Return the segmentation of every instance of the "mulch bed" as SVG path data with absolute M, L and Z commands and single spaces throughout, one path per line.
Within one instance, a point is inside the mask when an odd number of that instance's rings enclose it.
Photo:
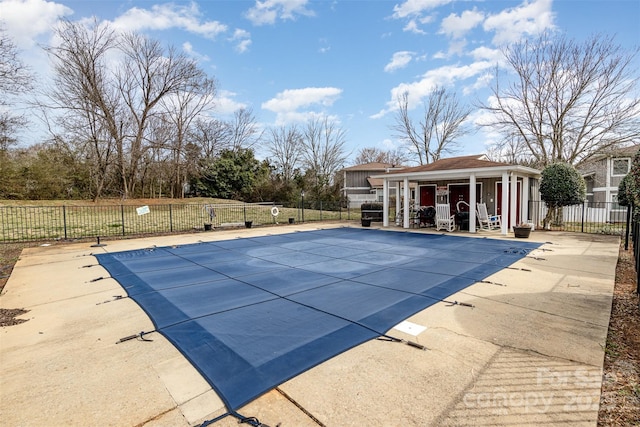
M 17 316 L 21 316 L 29 311 L 22 309 L 4 309 L 0 308 L 0 327 L 16 325 L 27 321 L 27 319 L 16 319 Z
M 604 372 L 598 422 L 598 426 L 640 426 L 640 302 L 636 289 L 636 276 L 632 249 L 625 251 L 621 245 L 616 272 L 615 287 L 613 297 L 612 311 L 605 351 Z

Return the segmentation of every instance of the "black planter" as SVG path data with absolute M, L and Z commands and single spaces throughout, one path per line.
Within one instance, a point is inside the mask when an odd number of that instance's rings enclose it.
M 295 218 L 288 218 L 289 225 L 290 224 L 294 224 L 295 222 Z
M 211 231 L 212 229 L 212 224 L 208 223 L 204 223 L 204 230 L 207 231 Z
M 529 238 L 531 231 L 531 227 L 518 227 L 514 226 L 513 228 L 514 232 L 514 236 L 517 238 Z
M 245 227 L 247 228 L 251 228 L 252 226 L 252 221 L 245 221 Z
M 364 227 L 370 227 L 372 219 L 370 218 L 362 218 L 361 221 L 361 225 Z

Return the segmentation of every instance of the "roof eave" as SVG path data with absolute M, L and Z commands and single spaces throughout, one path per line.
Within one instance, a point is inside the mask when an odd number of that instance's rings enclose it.
M 508 173 L 512 172 L 531 177 L 538 178 L 542 175 L 539 170 L 524 166 L 518 165 L 506 165 L 504 166 L 498 166 L 475 168 L 469 168 L 445 170 L 424 171 L 414 172 L 403 172 L 390 174 L 376 175 L 372 175 L 371 178 L 385 179 L 393 181 L 397 181 L 406 179 L 446 179 L 465 178 L 474 175 L 478 178 L 484 178 L 500 176 L 504 172 Z

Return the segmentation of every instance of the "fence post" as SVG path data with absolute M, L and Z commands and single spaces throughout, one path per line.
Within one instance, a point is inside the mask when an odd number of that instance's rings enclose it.
M 64 205 L 62 206 L 63 212 L 63 223 L 64 235 L 64 239 L 67 240 L 67 233 L 66 214 L 66 206 Z
M 169 212 L 170 228 L 170 232 L 173 232 L 172 214 L 172 204 L 169 204 Z
M 585 204 L 583 201 L 582 206 L 582 211 L 581 228 L 581 232 L 584 233 L 585 214 Z
M 628 203 L 627 210 L 626 220 L 625 237 L 625 242 L 624 246 L 625 250 L 628 250 L 629 237 L 630 229 L 629 229 L 631 221 L 631 215 L 632 205 Z
M 632 236 L 633 242 L 633 254 L 635 258 L 636 270 L 636 292 L 640 295 L 640 251 L 638 247 L 638 230 L 640 227 L 640 222 L 634 219 L 632 222 L 633 226 L 633 232 Z
M 122 228 L 122 232 L 123 238 L 125 235 L 125 227 L 124 210 L 124 205 L 121 205 L 121 214 Z

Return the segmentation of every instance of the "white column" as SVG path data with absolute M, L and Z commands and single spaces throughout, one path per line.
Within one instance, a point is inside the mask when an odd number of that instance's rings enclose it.
M 476 189 L 476 176 L 472 173 L 469 180 L 470 184 L 469 219 L 469 233 L 476 233 L 476 202 L 477 198 Z
M 396 184 L 396 193 L 395 191 L 396 197 L 396 218 L 400 218 L 398 217 L 400 210 L 401 212 L 401 186 L 400 181 L 397 181 Z M 398 223 L 394 224 L 397 225 L 401 225 Z
M 403 224 L 403 228 L 408 229 L 410 226 L 409 220 L 410 214 L 409 210 L 410 202 L 410 191 L 408 178 L 405 178 L 403 183 L 404 189 L 404 203 L 403 210 L 404 208 Z
M 385 178 L 383 181 L 383 226 L 388 228 L 389 224 L 389 190 L 388 179 Z
M 502 177 L 502 193 L 501 198 L 502 202 L 501 213 L 501 234 L 507 235 L 508 231 L 509 209 L 509 177 L 507 172 L 503 172 Z
M 529 177 L 525 176 L 522 181 L 522 197 L 521 218 L 522 222 L 528 222 L 529 218 L 529 211 L 528 213 L 529 205 L 529 196 L 530 198 L 529 189 Z
M 514 173 L 510 173 L 510 185 L 511 201 L 509 209 L 510 209 L 510 221 L 512 227 L 517 225 L 517 216 L 516 218 L 517 211 L 516 207 L 517 203 L 517 175 Z

